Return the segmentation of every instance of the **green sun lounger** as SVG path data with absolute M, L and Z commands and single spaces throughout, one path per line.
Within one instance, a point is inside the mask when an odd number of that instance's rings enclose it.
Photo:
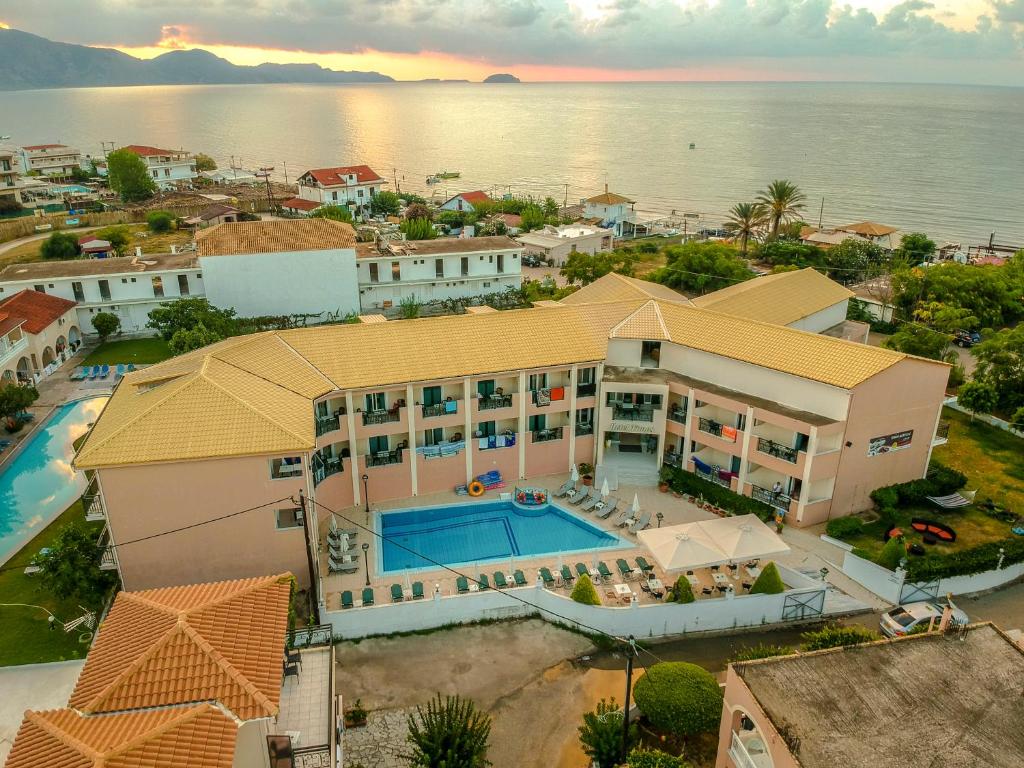
M 562 565 L 560 569 L 560 573 L 563 580 L 567 585 L 572 583 L 575 578 L 571 570 L 568 565 Z
M 464 594 L 470 591 L 469 590 L 468 579 L 464 576 L 459 576 L 456 580 L 457 592 L 460 594 Z
M 620 558 L 616 560 L 617 564 L 617 568 L 620 574 L 624 577 L 628 577 L 632 576 L 633 570 L 625 559 Z
M 341 597 L 341 605 L 342 609 L 348 609 L 354 607 L 354 602 L 352 592 L 347 590 L 342 592 Z
M 479 587 L 480 591 L 482 591 L 490 589 L 490 585 L 487 574 L 481 573 L 478 577 Z
M 555 582 L 554 577 L 548 567 L 541 567 L 539 571 L 541 578 L 545 587 L 549 587 L 554 586 Z
M 575 564 L 575 569 L 578 576 L 582 576 L 586 575 L 589 576 L 589 570 L 586 565 L 580 562 Z
M 422 582 L 417 582 L 412 583 L 412 589 L 413 599 L 423 599 L 424 595 L 424 588 Z
M 599 574 L 603 578 L 611 578 L 613 574 L 608 567 L 603 561 L 599 561 L 597 566 Z
M 527 581 L 522 571 L 518 569 L 514 571 L 513 576 L 516 586 L 527 586 Z
M 508 584 L 505 576 L 503 572 L 499 571 L 494 573 L 494 578 L 495 586 L 500 589 L 507 588 Z
M 400 584 L 393 584 L 390 589 L 392 602 L 401 602 L 404 598 L 403 592 L 402 588 Z
M 638 567 L 645 572 L 649 571 L 653 571 L 653 568 L 644 557 L 640 556 L 635 558 L 635 561 Z
M 374 605 L 374 592 L 371 587 L 367 587 L 362 590 L 362 602 L 363 606 L 370 606 Z

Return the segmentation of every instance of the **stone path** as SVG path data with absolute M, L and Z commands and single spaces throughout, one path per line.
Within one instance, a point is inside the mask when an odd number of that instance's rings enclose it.
M 346 729 L 343 736 L 343 768 L 403 768 L 408 765 L 408 760 L 405 756 L 409 751 L 409 745 L 406 739 L 407 733 L 407 715 L 416 708 L 384 710 L 369 713 L 366 727 Z

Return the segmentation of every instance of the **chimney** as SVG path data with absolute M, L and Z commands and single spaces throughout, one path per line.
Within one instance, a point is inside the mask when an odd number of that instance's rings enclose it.
M 135 251 L 135 258 L 141 258 L 143 254 L 141 246 L 136 246 Z

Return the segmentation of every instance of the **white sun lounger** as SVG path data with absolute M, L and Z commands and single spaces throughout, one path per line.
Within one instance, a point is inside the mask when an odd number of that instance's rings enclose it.
M 595 510 L 595 516 L 601 519 L 605 519 L 615 512 L 619 503 L 619 499 L 615 497 L 610 497 L 605 501 L 598 504 Z
M 645 510 L 638 521 L 632 524 L 629 528 L 629 533 L 635 533 L 648 527 L 651 519 L 651 513 L 649 510 Z
M 968 506 L 972 504 L 977 491 L 965 492 L 964 494 L 956 493 L 947 496 L 935 497 L 927 496 L 926 498 L 934 503 L 938 506 L 945 509 L 953 509 Z

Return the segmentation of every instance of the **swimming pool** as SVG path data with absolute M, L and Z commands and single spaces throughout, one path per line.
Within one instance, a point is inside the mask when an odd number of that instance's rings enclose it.
M 50 188 L 54 193 L 67 194 L 86 194 L 93 191 L 89 187 L 73 184 L 69 184 L 65 185 L 55 185 Z
M 16 457 L 0 471 L 0 565 L 4 562 L 76 500 L 86 490 L 85 474 L 70 467 L 74 454 L 73 442 L 88 430 L 88 425 L 96 420 L 108 397 L 97 397 L 66 404 L 57 409 L 46 423 L 34 434 Z
M 378 564 L 383 573 L 437 566 L 420 555 L 445 565 L 470 564 L 528 556 L 554 555 L 560 552 L 575 552 L 620 547 L 624 545 L 621 539 L 552 504 L 528 509 L 510 502 L 485 502 L 378 513 L 379 530 L 385 538 Z

